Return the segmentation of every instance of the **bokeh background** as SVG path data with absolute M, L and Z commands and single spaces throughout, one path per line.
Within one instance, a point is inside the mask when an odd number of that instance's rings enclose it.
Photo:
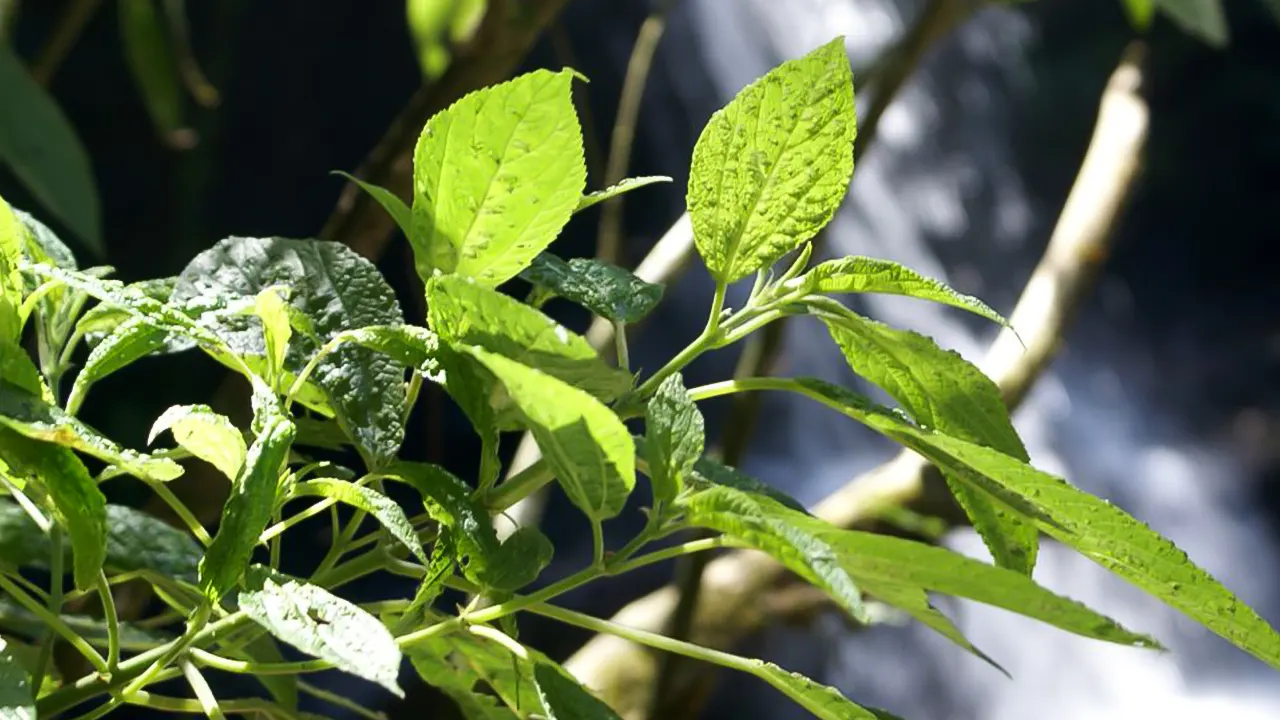
M 1036 462 L 1117 503 L 1175 540 L 1273 623 L 1280 623 L 1280 425 L 1280 257 L 1274 249 L 1280 218 L 1280 26 L 1264 1 L 1226 1 L 1230 43 L 1217 48 L 1158 16 L 1146 36 L 1151 129 L 1143 176 L 1117 230 L 1114 253 L 1065 342 L 1063 354 L 1016 417 Z M 94 13 L 48 87 L 89 153 L 101 205 L 105 258 L 125 280 L 177 274 L 192 256 L 227 235 L 316 236 L 344 184 L 331 170 L 354 171 L 422 80 L 402 1 L 228 0 L 187 3 L 194 53 L 222 100 L 215 109 L 186 103 L 181 113 L 190 147 L 176 148 L 157 132 L 125 59 L 114 0 Z M 875 255 L 900 260 L 1009 312 L 1048 238 L 1086 148 L 1103 86 L 1134 31 L 1116 0 L 1040 0 L 984 9 L 935 46 L 885 115 L 876 141 L 856 169 L 849 199 L 827 233 L 826 253 Z M 1160 655 L 1093 644 L 989 609 L 957 603 L 946 607 L 972 639 L 1013 673 L 1013 681 L 916 628 L 880 627 L 856 633 L 825 614 L 804 626 L 772 628 L 750 641 L 750 650 L 827 682 L 857 699 L 915 719 L 1280 718 L 1280 683 L 1274 673 L 1067 551 L 1050 547 L 1036 578 L 1166 641 L 1174 652 Z M 919 0 L 678 0 L 672 4 L 642 106 L 629 174 L 666 174 L 676 179 L 627 196 L 624 253 L 633 265 L 682 212 L 688 158 L 703 123 L 741 87 L 773 66 L 842 33 L 857 75 L 894 43 L 925 4 Z M 745 469 L 809 503 L 891 455 L 892 448 L 809 406 L 770 396 L 763 407 Z M 579 87 L 595 186 L 636 32 L 653 7 L 642 0 L 572 0 L 521 68 L 574 66 L 592 81 Z M 141 361 L 97 387 L 84 416 L 128 445 L 141 446 L 153 418 L 171 404 L 208 401 L 225 375 L 213 362 L 194 354 Z M 699 331 L 712 284 L 697 266 L 668 289 L 668 302 L 636 337 L 635 364 L 654 368 Z M 405 454 L 439 462 L 464 475 L 473 471 L 478 445 L 460 414 L 446 408 L 414 417 Z M 994 331 L 936 307 L 888 301 L 859 308 L 887 320 L 922 330 L 973 358 Z M 699 717 L 803 718 L 758 682 L 725 675 Z M 778 371 L 854 382 L 820 331 L 793 323 Z M 22 0 L 9 36 L 18 55 L 33 59 L 75 0 Z M 399 704 L 375 688 L 335 675 L 322 682 L 394 717 L 451 717 L 448 707 L 420 688 Z M 553 497 L 543 524 L 559 548 L 552 574 L 578 566 L 589 551 L 584 527 L 562 499 Z M 578 607 L 604 615 L 670 579 L 670 566 L 568 597 Z M 421 306 L 403 238 L 396 238 L 379 262 L 410 314 Z M 562 255 L 591 255 L 599 216 L 578 216 L 554 249 Z M 521 637 L 562 657 L 584 637 L 528 621 Z M 59 227 L 8 171 L 0 167 L 0 194 Z M 689 384 L 727 377 L 735 358 L 724 352 L 690 368 Z M 292 542 L 288 562 L 300 568 L 317 561 L 322 543 Z M 372 596 L 409 591 L 394 580 L 377 577 L 355 591 Z M 954 531 L 946 543 L 981 556 L 971 532 Z M 144 493 L 121 483 L 115 500 L 142 503 Z M 711 438 L 722 424 L 724 406 L 708 404 Z M 568 312 L 563 321 L 582 329 L 585 318 Z M 619 521 L 617 538 L 636 528 Z

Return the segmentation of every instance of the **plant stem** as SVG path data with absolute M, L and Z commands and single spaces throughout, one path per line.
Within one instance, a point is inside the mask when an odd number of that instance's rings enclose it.
M 339 694 L 327 691 L 312 684 L 299 679 L 297 684 L 300 691 L 305 692 L 329 704 L 349 711 L 355 715 L 370 720 L 386 720 L 385 714 L 367 709 L 359 703 Z
M 31 76 L 41 85 L 47 87 L 64 60 L 81 35 L 85 27 L 101 3 L 101 0 L 72 0 L 60 18 L 58 23 L 35 63 L 31 66 Z
M 336 505 L 338 501 L 333 498 L 324 498 L 304 510 L 274 524 L 267 528 L 260 537 L 260 541 L 269 541 L 285 532 L 294 526 Z
M 242 674 L 267 675 L 287 675 L 316 672 L 331 669 L 334 665 L 326 660 L 321 659 L 293 662 L 263 663 L 230 659 L 196 648 L 191 648 L 188 652 L 191 658 L 201 665 L 210 667 L 221 671 Z
M 626 371 L 630 371 L 630 364 L 628 344 L 626 333 L 626 323 L 619 321 L 614 322 L 615 347 L 618 367 Z
M 491 491 L 483 500 L 486 507 L 491 513 L 500 513 L 554 480 L 554 475 L 544 459 L 540 459 Z
M 636 390 L 635 395 L 642 398 L 650 394 L 669 376 L 681 370 L 707 350 L 713 347 L 718 338 L 720 327 L 720 321 L 728 286 L 722 281 L 717 282 L 707 323 L 701 334 L 662 368 L 649 378 Z
M 154 681 L 156 676 L 165 669 L 189 647 L 194 644 L 207 623 L 211 612 L 210 606 L 206 603 L 197 608 L 193 617 L 189 620 L 187 629 L 182 636 L 168 645 L 162 647 L 162 651 L 151 665 L 121 690 L 121 694 L 126 700 L 132 695 Z
M 153 492 L 173 510 L 175 514 L 186 526 L 193 535 L 203 546 L 208 547 L 213 540 L 201 523 L 184 503 L 169 489 L 165 483 L 160 482 L 148 481 L 147 484 Z
M 0 588 L 26 609 L 36 615 L 50 628 L 65 639 L 83 655 L 99 673 L 108 673 L 107 663 L 97 651 L 81 636 L 74 631 L 61 619 L 60 614 L 53 613 L 46 607 L 35 600 L 7 577 L 0 572 Z
M 47 603 L 50 612 L 55 615 L 60 615 L 62 611 L 65 555 L 63 545 L 64 539 L 61 527 L 55 523 L 49 529 L 50 543 L 52 552 L 50 560 L 50 589 Z M 43 635 L 35 669 L 32 680 L 33 684 L 32 695 L 38 696 L 50 663 L 56 635 L 52 630 L 46 629 Z
M 591 522 L 592 537 L 593 557 L 592 563 L 594 567 L 603 567 L 604 563 L 605 552 L 602 521 L 593 518 Z
M 202 710 L 210 720 L 225 720 L 225 716 L 217 698 L 199 670 L 189 659 L 180 661 L 180 669 L 191 687 Z
M 111 586 L 104 572 L 100 570 L 96 583 L 98 593 L 102 603 L 107 630 L 108 642 L 107 668 L 110 675 L 118 670 L 120 658 L 120 628 L 119 619 Z

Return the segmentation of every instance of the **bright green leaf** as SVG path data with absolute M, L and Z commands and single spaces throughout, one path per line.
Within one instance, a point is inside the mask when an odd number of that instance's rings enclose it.
M 689 396 L 679 372 L 668 377 L 659 387 L 649 402 L 646 417 L 646 453 L 650 478 L 653 486 L 655 505 L 670 503 L 682 492 L 687 476 L 703 453 L 705 440 L 705 426 L 703 416 Z
M 0 427 L 0 470 L 7 466 L 9 472 L 39 484 L 47 494 L 58 523 L 66 530 L 73 549 L 74 581 L 78 588 L 88 588 L 94 586 L 106 557 L 106 505 L 105 498 L 80 460 L 67 448 L 37 441 L 19 434 L 8 428 Z
M 49 403 L 53 403 L 53 398 L 40 373 L 27 354 L 15 341 L 0 338 L 0 377 L 20 389 Z
M 374 325 L 400 325 L 404 321 L 396 297 L 374 265 L 340 243 L 276 238 L 231 238 L 223 240 L 191 261 L 180 276 L 170 301 L 192 312 L 223 309 L 236 300 L 250 301 L 268 286 L 284 285 L 290 288 L 292 305 L 311 318 L 319 340 L 326 343 L 343 331 Z M 407 399 L 403 366 L 387 356 L 346 343 L 320 361 L 311 379 L 344 429 L 374 466 L 385 462 L 394 456 L 403 441 L 403 420 Z M 220 315 L 214 329 L 235 354 L 263 358 L 267 352 L 260 322 L 251 317 Z M 299 333 L 290 346 L 283 383 L 287 387 L 319 348 L 313 340 Z
M 394 638 L 381 622 L 363 610 L 317 586 L 274 572 L 256 564 L 245 574 L 245 589 L 239 595 L 239 608 L 278 639 L 312 656 L 332 662 L 339 669 L 378 684 L 399 697 L 404 697 L 397 681 L 402 656 Z
M 544 251 L 520 274 L 521 278 L 549 292 L 583 306 L 601 317 L 615 322 L 634 323 L 644 318 L 655 308 L 662 298 L 665 286 L 646 282 L 623 268 L 594 259 L 576 258 L 567 261 Z
M 19 316 L 19 309 L 23 301 L 23 280 L 19 268 L 23 258 L 23 251 L 28 233 L 25 227 L 4 200 L 0 197 L 0 340 L 15 343 L 20 340 L 22 328 Z
M 641 177 L 626 178 L 607 188 L 589 193 L 581 198 L 576 208 L 575 213 L 586 209 L 599 203 L 639 188 L 658 183 L 672 182 L 672 178 L 667 176 L 639 176 Z
M 697 526 L 713 529 L 770 555 L 806 580 L 827 592 L 835 602 L 859 622 L 869 623 L 870 619 L 863 604 L 860 590 L 851 576 L 840 564 L 838 555 L 825 541 L 797 519 L 810 517 L 786 508 L 764 496 L 756 495 L 725 486 L 719 486 L 692 493 L 681 499 L 679 505 L 687 521 Z
M 429 81 L 435 80 L 447 69 L 454 45 L 470 39 L 484 15 L 488 0 L 407 0 L 406 5 L 407 20 L 423 75 Z
M 200 586 L 207 596 L 216 601 L 232 588 L 245 570 L 260 536 L 268 524 L 275 506 L 279 475 L 285 464 L 296 431 L 293 425 L 277 408 L 268 409 L 264 402 L 258 412 L 261 426 L 253 443 L 248 449 L 245 461 L 233 484 L 230 496 L 224 506 L 218 531 L 200 564 Z M 270 390 L 259 389 L 260 394 Z
M 714 114 L 698 140 L 694 150 L 686 199 L 698 249 L 713 277 L 729 284 L 769 265 L 814 236 L 829 221 L 844 198 L 853 168 L 853 145 L 856 123 L 852 78 L 843 38 L 838 38 L 802 58 L 786 62 L 742 90 L 729 104 Z
M 614 412 L 582 390 L 535 369 L 480 348 L 467 348 L 466 352 L 479 361 L 501 381 L 512 401 L 520 411 L 544 455 L 570 499 L 593 521 L 608 519 L 620 513 L 635 484 L 635 450 L 633 441 L 625 426 Z
M 631 376 L 607 365 L 584 338 L 568 330 L 541 312 L 502 293 L 459 276 L 441 276 L 433 279 L 427 286 L 430 326 L 448 344 L 475 346 L 538 370 L 604 400 L 610 400 L 630 388 Z
M 66 404 L 68 411 L 72 413 L 78 412 L 91 386 L 111 374 L 147 356 L 164 349 L 167 345 L 167 333 L 142 318 L 129 317 L 98 343 L 92 350 L 76 378 Z
M 470 277 L 492 288 L 515 276 L 555 239 L 577 206 L 585 184 L 582 136 L 571 95 L 572 71 L 538 70 L 507 82 L 470 93 L 427 121 L 415 150 L 413 212 L 418 243 L 414 247 L 417 270 L 425 282 L 438 270 Z
M 921 425 L 994 448 L 1024 461 L 1029 457 L 1010 420 L 1008 411 L 994 382 L 957 353 L 941 349 L 927 336 L 877 323 L 847 310 L 838 316 L 826 318 L 827 328 L 853 370 L 894 397 Z M 959 481 L 945 467 L 941 469 L 950 488 L 999 565 L 1030 574 L 1034 566 L 1038 548 L 1038 532 L 1030 522 L 994 498 Z
M 269 377 L 274 378 L 283 370 L 293 328 L 290 323 L 290 316 L 286 297 L 289 292 L 288 286 L 273 286 L 262 289 L 255 298 L 254 312 L 262 324 L 264 336 L 264 348 L 269 370 Z
M 1033 518 L 1043 532 L 1071 547 L 1272 666 L 1280 669 L 1280 635 L 1236 596 L 1188 558 L 1185 552 L 1122 510 L 1055 477 L 990 448 L 917 427 L 849 391 L 818 380 L 808 379 L 796 381 L 806 394 L 900 442 L 941 467 L 947 467 L 968 484 L 989 493 Z
M 757 660 L 757 669 L 753 674 L 764 680 L 821 720 L 895 720 L 895 716 L 881 710 L 865 708 L 850 701 L 834 688 L 820 684 L 800 674 L 788 671 L 774 664 Z
M 417 245 L 416 237 L 413 235 L 415 228 L 411 209 L 399 197 L 389 190 L 373 184 L 365 182 L 345 172 L 335 171 L 335 174 L 339 175 L 354 183 L 383 207 L 411 243 Z
M 413 526 L 399 505 L 389 498 L 371 488 L 332 478 L 315 478 L 295 485 L 293 492 L 295 496 L 310 496 L 331 498 L 366 512 L 374 517 L 423 564 L 428 564 L 428 558 L 419 541 Z
M 7 720 L 36 720 L 33 688 L 28 671 L 17 659 L 5 639 L 0 637 L 0 718 Z
M 434 377 L 440 370 L 437 359 L 439 352 L 439 340 L 430 329 L 407 324 L 394 326 L 371 326 L 342 332 L 342 337 L 348 341 L 383 354 L 401 364 L 412 368 L 428 377 Z
M 154 423 L 148 438 L 148 445 L 153 444 L 156 438 L 166 430 L 170 431 L 178 445 L 215 467 L 230 480 L 234 481 L 244 465 L 247 451 L 243 435 L 228 418 L 203 405 L 170 406 Z
M 899 295 L 927 300 L 968 311 L 1004 326 L 1009 324 L 1001 315 L 977 298 L 959 293 L 940 281 L 920 274 L 911 269 L 891 261 L 865 257 L 852 256 L 821 263 L 805 274 L 799 281 L 818 293 L 873 293 Z
M 95 255 L 102 256 L 105 252 L 101 237 L 99 204 L 89 159 L 75 131 L 53 99 L 28 73 L 21 61 L 7 45 L 0 45 L 0 95 L 5 101 L 6 112 L 0 114 L 0 162 L 7 164 L 22 183 L 47 209 L 75 233 Z
M 104 566 L 117 571 L 151 570 L 169 577 L 195 579 L 202 550 L 190 535 L 147 513 L 121 505 L 107 505 L 105 514 L 106 530 Z M 48 537 L 17 505 L 4 503 L 0 505 L 0 555 L 13 565 L 46 569 L 53 550 Z M 70 559 L 74 548 L 65 548 Z
M 1154 14 L 1157 0 L 1121 0 L 1130 22 L 1136 30 L 1143 31 L 1148 29 Z
M 0 379 L 0 424 L 26 437 L 71 448 L 115 465 L 136 476 L 162 482 L 171 480 L 182 474 L 182 467 L 167 458 L 154 457 L 123 448 L 67 413 L 20 388 Z

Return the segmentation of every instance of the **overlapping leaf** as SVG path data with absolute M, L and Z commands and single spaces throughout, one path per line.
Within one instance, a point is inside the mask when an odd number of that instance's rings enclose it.
M 234 481 L 244 465 L 247 452 L 243 434 L 224 416 L 203 405 L 170 406 L 154 423 L 149 435 L 148 444 L 152 444 L 159 435 L 169 430 L 179 446 L 218 469 L 230 480 Z
M 644 281 L 626 269 L 594 259 L 574 258 L 566 261 L 545 251 L 537 256 L 528 268 L 521 272 L 520 277 L 547 292 L 579 304 L 601 317 L 615 322 L 632 323 L 644 318 L 655 308 L 662 298 L 665 286 Z
M 940 281 L 920 274 L 909 268 L 888 260 L 857 256 L 824 261 L 806 273 L 799 282 L 818 293 L 872 293 L 898 295 L 931 301 L 964 310 L 1002 325 L 1009 325 L 1001 315 L 977 298 L 959 293 Z
M 646 417 L 646 437 L 645 452 L 656 505 L 673 501 L 683 490 L 686 478 L 702 455 L 705 441 L 705 428 L 703 416 L 687 393 L 680 375 L 676 373 L 668 377 L 659 387 L 649 402 Z
M 423 564 L 428 563 L 428 559 L 413 527 L 402 509 L 391 499 L 369 487 L 333 478 L 315 478 L 296 485 L 293 490 L 294 496 L 309 496 L 331 498 L 366 512 L 374 517 Z

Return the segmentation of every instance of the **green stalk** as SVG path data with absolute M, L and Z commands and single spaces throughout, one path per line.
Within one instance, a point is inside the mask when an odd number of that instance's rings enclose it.
M 38 617 L 47 626 L 65 639 L 84 656 L 99 673 L 108 673 L 108 664 L 97 651 L 81 636 L 73 630 L 61 619 L 60 614 L 55 614 L 34 599 L 4 575 L 0 573 L 0 588 L 26 609 Z

